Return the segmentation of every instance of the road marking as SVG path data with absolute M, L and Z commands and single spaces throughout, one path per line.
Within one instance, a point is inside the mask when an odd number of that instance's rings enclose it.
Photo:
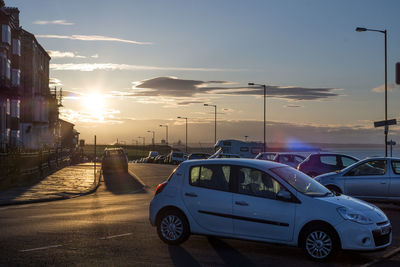
M 380 258 L 372 261 L 360 266 L 361 267 L 368 267 L 373 265 L 386 259 L 388 259 L 392 257 L 396 254 L 400 252 L 400 247 L 398 247 L 394 249 L 385 254 Z
M 63 245 L 51 245 L 53 246 L 49 246 L 34 248 L 30 249 L 20 250 L 20 252 L 26 252 L 39 250 L 43 250 L 53 248 L 61 247 Z
M 143 188 L 149 188 L 149 186 L 148 186 L 141 180 L 139 176 L 135 174 L 132 170 L 128 169 L 128 173 L 131 173 L 132 177 L 133 176 L 137 179 L 140 184 L 142 184 Z
M 100 238 L 101 240 L 105 240 L 119 237 L 128 236 L 134 234 L 132 233 L 124 233 L 126 234 L 122 234 L 110 236 Z

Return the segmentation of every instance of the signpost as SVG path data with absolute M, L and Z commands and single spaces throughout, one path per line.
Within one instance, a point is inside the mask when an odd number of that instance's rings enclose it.
M 395 119 L 390 119 L 392 120 L 387 120 L 374 122 L 374 126 L 375 128 L 379 127 L 383 127 L 384 125 L 385 129 L 384 131 L 385 137 L 385 157 L 387 157 L 387 146 L 389 142 L 387 142 L 387 137 L 389 130 L 389 126 L 391 125 L 395 125 L 397 124 L 397 120 Z
M 387 145 L 390 145 L 390 155 L 392 158 L 392 149 L 395 144 L 396 146 L 396 142 L 392 140 L 391 140 L 387 142 Z

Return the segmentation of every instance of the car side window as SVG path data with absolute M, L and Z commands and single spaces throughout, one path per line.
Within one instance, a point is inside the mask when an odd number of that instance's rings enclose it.
M 343 156 L 344 157 L 341 157 L 343 167 L 347 167 L 355 163 L 356 161 L 357 163 L 357 161 L 351 158 Z
M 231 167 L 222 165 L 203 165 L 201 166 L 196 166 L 191 168 L 190 175 L 190 179 L 189 181 L 190 185 L 212 189 L 225 191 L 229 191 L 230 171 Z
M 258 170 L 244 167 L 240 167 L 238 173 L 238 193 L 243 194 L 273 199 L 276 199 L 276 194 L 283 189 L 279 183 L 275 180 L 268 174 Z
M 392 161 L 391 165 L 392 163 L 392 167 L 393 171 L 395 174 L 400 174 L 400 161 Z
M 328 155 L 326 156 L 322 156 L 320 157 L 320 161 L 324 164 L 333 166 L 337 166 L 338 165 L 337 162 L 337 157 L 332 155 Z
M 373 161 L 368 161 L 357 166 L 350 170 L 347 175 L 350 176 L 369 176 L 384 175 L 386 172 L 386 160 L 371 160 Z

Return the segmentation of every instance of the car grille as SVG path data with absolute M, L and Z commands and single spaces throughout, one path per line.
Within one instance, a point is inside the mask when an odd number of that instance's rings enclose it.
M 390 234 L 391 232 L 388 233 L 383 235 L 381 234 L 381 230 L 375 230 L 371 233 L 373 233 L 374 241 L 376 247 L 382 246 L 389 243 L 390 241 Z

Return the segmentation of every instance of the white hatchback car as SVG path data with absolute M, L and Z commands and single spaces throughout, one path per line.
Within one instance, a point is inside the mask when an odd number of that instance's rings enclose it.
M 212 160 L 196 160 L 184 162 L 173 171 L 168 180 L 157 187 L 154 197 L 150 204 L 149 216 L 151 224 L 156 227 L 160 239 L 168 244 L 177 245 L 183 242 L 192 234 L 210 235 L 300 246 L 311 259 L 322 260 L 331 256 L 339 249 L 371 251 L 390 246 L 392 239 L 392 227 L 386 215 L 377 207 L 362 201 L 344 195 L 336 196 L 323 186 L 298 170 L 279 163 L 249 159 L 214 159 Z

